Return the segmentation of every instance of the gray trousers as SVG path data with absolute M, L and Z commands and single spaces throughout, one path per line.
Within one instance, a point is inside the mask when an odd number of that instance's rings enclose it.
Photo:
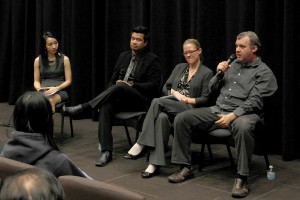
M 216 115 L 211 112 L 209 108 L 197 108 L 179 114 L 175 117 L 174 122 L 174 136 L 172 154 L 171 162 L 177 164 L 182 164 L 191 165 L 191 148 L 192 138 L 193 134 L 205 134 L 207 131 L 212 130 L 219 128 L 214 122 L 219 119 Z M 237 163 L 237 173 L 245 176 L 249 176 L 249 167 L 251 163 L 251 160 L 254 149 L 254 132 L 257 124 L 260 119 L 257 114 L 250 114 L 248 115 L 243 115 L 235 119 L 231 124 L 229 128 L 232 133 L 233 138 L 235 142 L 236 153 Z
M 165 148 L 168 144 L 170 131 L 172 127 L 172 122 L 175 116 L 179 113 L 193 108 L 193 106 L 183 103 L 179 101 L 165 98 L 156 98 L 152 100 L 152 101 L 144 120 L 142 131 L 136 143 L 150 147 L 149 164 L 158 165 L 165 165 Z

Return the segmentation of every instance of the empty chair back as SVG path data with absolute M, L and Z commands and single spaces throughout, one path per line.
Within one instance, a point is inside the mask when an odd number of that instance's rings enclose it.
M 96 200 L 100 199 L 111 200 L 136 200 L 147 199 L 139 194 L 121 187 L 102 182 L 95 180 L 74 176 L 60 176 L 59 179 L 63 187 L 65 194 L 65 200 L 82 200 L 80 199 L 89 200 Z
M 8 176 L 9 176 L 16 173 L 18 171 L 29 168 L 34 167 L 34 166 L 14 160 L 8 158 L 2 157 L 0 157 L 0 179 L 3 180 Z

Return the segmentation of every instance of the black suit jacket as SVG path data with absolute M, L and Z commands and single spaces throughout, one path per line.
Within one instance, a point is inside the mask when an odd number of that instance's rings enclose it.
M 137 55 L 138 60 L 136 65 L 134 78 L 133 83 L 133 87 L 143 95 L 147 104 L 150 105 L 151 101 L 154 97 L 158 97 L 160 95 L 162 76 L 160 61 L 158 56 L 150 52 L 144 50 Z M 131 56 L 131 51 L 127 51 L 120 54 L 116 63 L 112 77 L 108 87 L 114 85 L 119 78 L 120 74 L 120 70 L 126 71 L 130 62 Z

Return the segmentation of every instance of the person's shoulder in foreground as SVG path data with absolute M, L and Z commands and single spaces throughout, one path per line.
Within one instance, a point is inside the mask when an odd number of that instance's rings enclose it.
M 53 119 L 51 106 L 48 98 L 42 93 L 35 91 L 28 91 L 19 97 L 15 105 L 12 118 L 15 130 L 11 132 L 12 139 L 9 139 L 5 144 L 1 152 L 1 156 L 36 166 L 47 169 L 56 175 L 57 177 L 61 175 L 73 175 L 87 177 L 72 161 L 72 160 L 60 151 L 53 138 Z

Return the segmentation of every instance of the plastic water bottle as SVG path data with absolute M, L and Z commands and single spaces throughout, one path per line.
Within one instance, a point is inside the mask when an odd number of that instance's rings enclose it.
M 270 164 L 269 169 L 267 173 L 267 176 L 268 180 L 274 180 L 275 178 L 275 173 L 273 169 L 273 166 L 271 165 Z

